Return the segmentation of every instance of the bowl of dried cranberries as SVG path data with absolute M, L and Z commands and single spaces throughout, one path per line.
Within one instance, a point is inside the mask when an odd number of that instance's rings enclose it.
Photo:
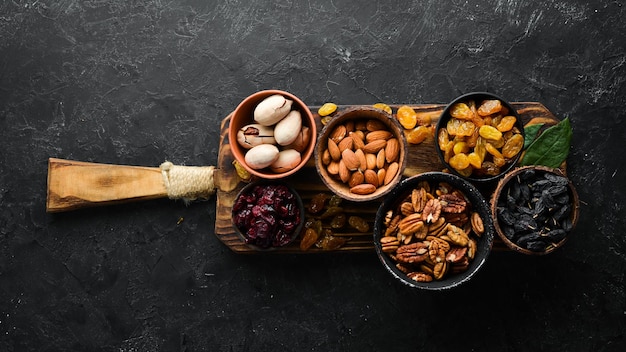
M 247 185 L 241 189 L 235 199 L 232 209 L 232 218 L 233 228 L 246 244 L 256 249 L 265 250 L 288 245 L 299 235 L 304 224 L 305 209 L 301 198 L 295 190 L 284 182 L 268 180 L 261 180 Z
M 579 215 L 579 201 L 577 193 L 572 183 L 561 170 L 542 166 L 525 166 L 508 173 L 499 183 L 491 199 L 491 210 L 496 232 L 502 240 L 510 249 L 524 254 L 535 255 L 542 255 L 550 253 L 563 245 L 576 225 Z
M 523 124 L 519 115 L 512 105 L 503 99 L 493 94 L 484 92 L 473 92 L 461 96 L 455 99 L 444 109 L 436 125 L 435 136 L 436 149 L 441 161 L 450 172 L 474 182 L 489 182 L 499 179 L 516 165 L 522 153 L 525 138 Z
M 385 197 L 376 214 L 374 225 L 374 243 L 377 254 L 386 270 L 394 277 L 410 287 L 428 290 L 443 290 L 456 287 L 470 280 L 484 264 L 491 250 L 495 231 L 488 203 L 475 186 L 458 176 L 441 172 L 428 172 L 413 176 L 402 181 Z

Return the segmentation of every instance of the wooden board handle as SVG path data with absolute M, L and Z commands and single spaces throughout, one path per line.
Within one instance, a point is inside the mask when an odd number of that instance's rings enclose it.
M 60 212 L 95 206 L 168 197 L 160 168 L 155 167 L 146 167 L 104 164 L 66 160 L 54 158 L 50 158 L 48 166 L 48 183 L 46 212 Z

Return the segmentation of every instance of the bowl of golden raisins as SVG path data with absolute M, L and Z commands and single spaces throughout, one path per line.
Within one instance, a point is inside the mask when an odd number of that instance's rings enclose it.
M 435 130 L 436 136 L 435 140 L 437 153 L 447 169 L 452 173 L 474 182 L 486 182 L 495 181 L 515 167 L 522 153 L 525 138 L 523 124 L 517 112 L 508 102 L 493 94 L 484 92 L 472 92 L 461 96 L 453 100 L 443 111 L 440 117 Z

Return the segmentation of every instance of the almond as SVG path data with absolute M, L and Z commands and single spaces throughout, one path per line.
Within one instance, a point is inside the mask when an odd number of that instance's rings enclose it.
M 385 152 L 384 150 L 380 150 L 377 154 L 376 166 L 378 169 L 382 169 L 384 167 L 385 163 Z
M 388 166 L 384 180 L 384 185 L 388 185 L 393 179 L 396 175 L 398 171 L 399 167 L 399 165 L 397 162 L 393 162 Z
M 362 131 L 358 131 L 354 132 L 351 132 L 350 135 L 353 141 L 353 146 L 355 150 L 357 149 L 361 149 L 365 146 L 364 139 L 364 135 Z
M 334 160 L 332 160 L 327 167 L 327 170 L 329 174 L 334 175 L 338 175 L 339 173 L 339 162 Z
M 385 155 L 387 163 L 391 163 L 398 160 L 399 152 L 400 145 L 398 139 L 394 138 L 392 138 L 387 141 L 387 144 L 385 148 Z
M 376 153 L 378 152 L 386 146 L 387 142 L 386 140 L 375 140 L 373 141 L 368 143 L 363 147 L 363 151 L 366 153 Z
M 355 127 L 355 124 L 353 120 L 349 120 L 345 122 L 346 131 L 349 135 L 349 133 L 354 131 Z
M 328 142 L 328 150 L 332 159 L 332 160 L 337 161 L 340 159 L 341 159 L 341 153 L 336 143 L 331 139 L 329 139 Z
M 364 182 L 367 183 L 374 185 L 376 187 L 380 186 L 379 185 L 379 182 L 377 174 L 374 170 L 368 169 L 364 171 Z
M 384 182 L 386 174 L 386 170 L 383 168 L 379 169 L 378 168 L 377 174 L 378 180 L 378 184 L 380 185 L 384 185 Z
M 373 119 L 371 119 L 366 122 L 366 129 L 371 132 L 372 131 L 376 131 L 386 129 L 386 128 L 385 124 L 381 121 Z
M 329 150 L 327 148 L 322 154 L 322 162 L 324 165 L 328 165 L 331 161 L 332 160 L 330 154 Z
M 329 139 L 331 139 L 336 143 L 338 144 L 346 135 L 346 128 L 344 125 L 340 125 L 335 127 L 329 136 Z
M 342 152 L 346 149 L 353 149 L 353 141 L 352 137 L 348 136 L 344 138 L 338 143 L 338 145 L 339 151 Z
M 363 183 L 365 179 L 364 176 L 364 175 L 361 171 L 357 170 L 358 171 L 353 172 L 348 182 L 348 184 L 351 188 Z
M 367 169 L 367 162 L 365 154 L 361 149 L 357 149 L 355 152 L 355 154 L 357 157 L 359 161 L 359 165 L 358 169 L 361 171 L 365 171 L 363 170 Z
M 339 176 L 342 182 L 347 183 L 350 178 L 351 174 L 347 167 L 346 166 L 344 161 L 343 159 L 339 161 Z
M 377 159 L 375 154 L 371 153 L 369 153 L 365 155 L 366 157 L 366 168 L 372 170 L 376 168 L 377 167 L 376 163 Z
M 354 171 L 358 169 L 360 165 L 360 163 L 359 159 L 354 152 L 350 149 L 346 149 L 341 153 L 341 157 L 346 166 L 350 171 Z
M 375 192 L 377 188 L 374 185 L 366 183 L 363 183 L 358 185 L 351 188 L 350 187 L 350 192 L 359 195 L 367 195 Z
M 366 142 L 371 142 L 377 140 L 387 140 L 393 137 L 392 133 L 386 130 L 377 130 L 371 132 L 366 135 Z

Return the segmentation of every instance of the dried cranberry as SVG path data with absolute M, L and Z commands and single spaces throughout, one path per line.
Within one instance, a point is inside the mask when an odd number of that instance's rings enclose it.
M 283 185 L 273 185 L 255 185 L 248 191 L 240 195 L 233 204 L 233 222 L 245 237 L 246 242 L 264 248 L 272 246 L 282 246 L 288 244 L 294 236 L 297 228 L 301 221 L 300 211 L 296 195 L 287 187 Z

